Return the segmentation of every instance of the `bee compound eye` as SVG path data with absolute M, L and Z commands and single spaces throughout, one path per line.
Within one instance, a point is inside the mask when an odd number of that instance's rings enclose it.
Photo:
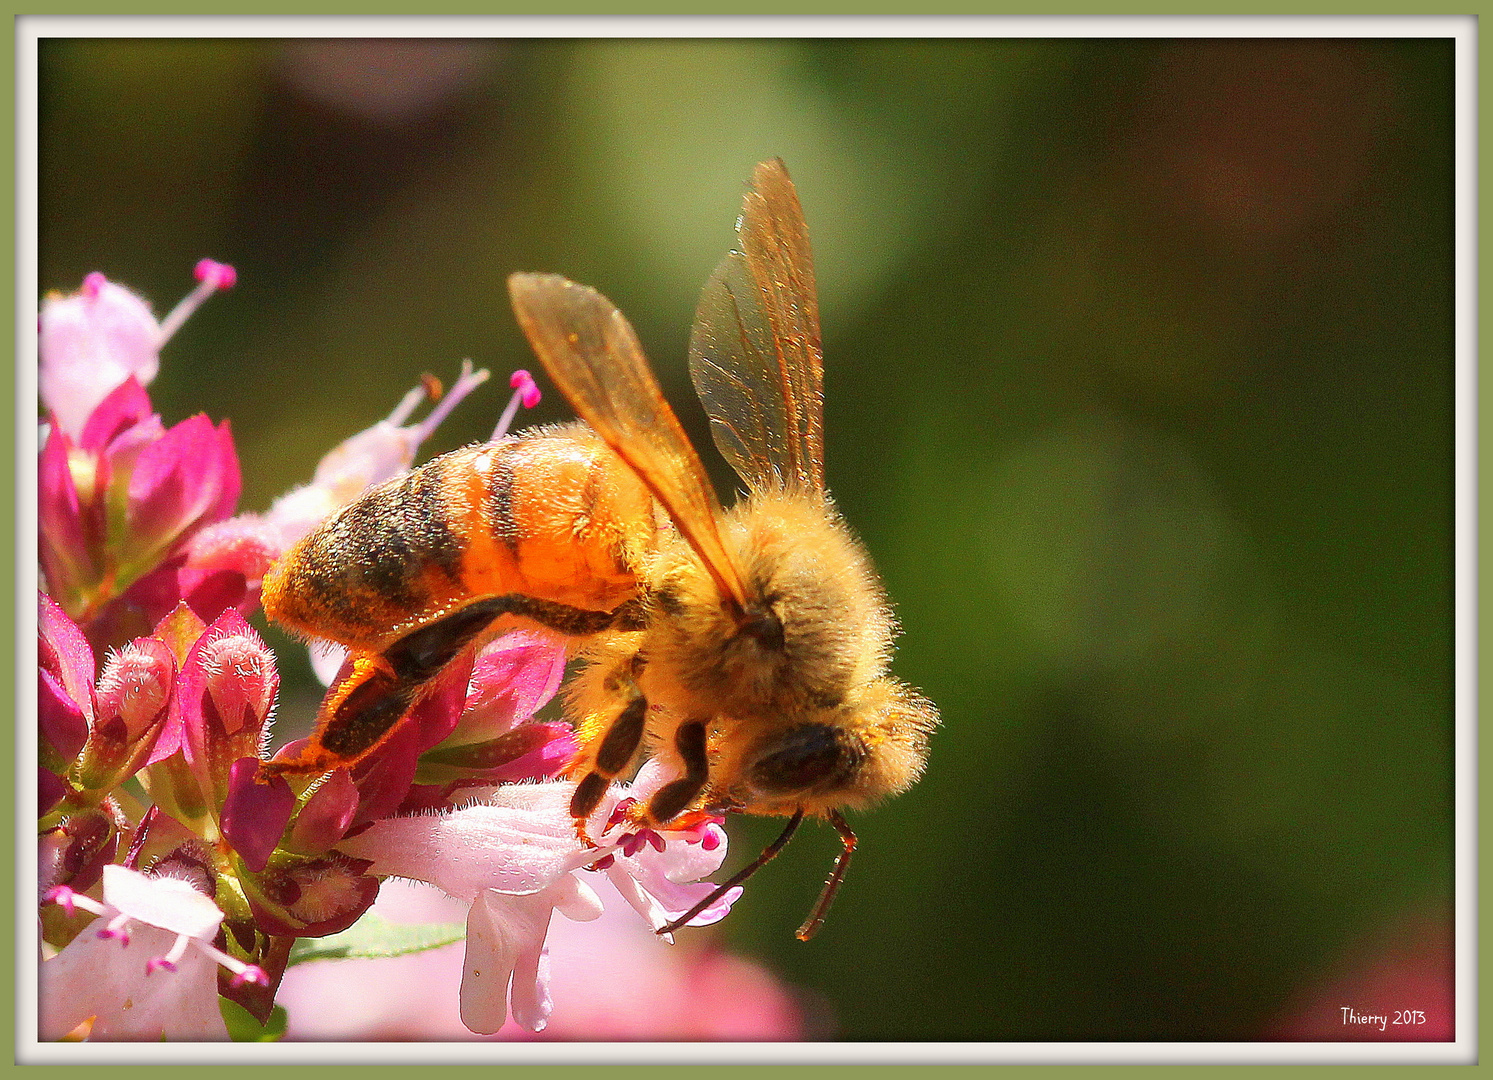
M 810 723 L 793 727 L 767 743 L 748 769 L 748 780 L 753 788 L 764 794 L 785 794 L 827 786 L 853 772 L 860 756 L 853 743 L 841 730 L 828 724 Z

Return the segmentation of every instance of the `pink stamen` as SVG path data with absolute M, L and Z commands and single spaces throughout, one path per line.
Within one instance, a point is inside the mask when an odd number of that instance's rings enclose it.
M 611 867 L 615 862 L 615 855 L 610 853 L 595 861 L 588 869 L 599 871 L 603 871 Z
M 526 408 L 533 408 L 540 402 L 542 395 L 531 374 L 526 369 L 519 369 L 514 371 L 510 377 L 510 385 L 514 391 L 498 422 L 490 441 L 497 441 L 506 435 L 520 405 Z
M 691 844 L 700 843 L 704 851 L 712 851 L 718 848 L 725 839 L 726 835 L 720 818 L 707 818 L 698 822 L 682 832 L 687 843 Z
M 230 955 L 205 942 L 197 941 L 197 947 L 225 968 L 233 973 L 231 984 L 235 987 L 247 982 L 251 982 L 261 986 L 269 986 L 269 979 L 264 970 L 256 965 L 249 964 Z
M 603 834 L 617 825 L 625 822 L 632 806 L 639 801 L 632 797 L 625 797 L 618 802 L 611 814 L 606 825 L 603 830 Z
M 164 345 L 206 299 L 221 288 L 231 287 L 236 281 L 236 272 L 231 266 L 208 259 L 203 259 L 197 264 L 194 273 L 199 283 L 171 312 L 160 324 L 160 344 Z
M 184 935 L 178 935 L 172 947 L 165 956 L 153 958 L 147 962 L 147 974 L 159 969 L 174 973 L 177 969 L 177 964 L 185 952 L 192 939 Z
M 76 910 L 75 893 L 69 886 L 61 885 L 52 888 L 42 898 L 42 903 L 55 903 L 63 907 L 67 915 L 72 916 Z
M 244 966 L 242 970 L 236 973 L 231 980 L 231 986 L 236 987 L 240 986 L 247 982 L 264 987 L 269 986 L 269 978 L 266 972 L 256 965 L 249 964 Z
M 429 396 L 425 386 L 416 386 L 406 393 L 388 417 L 386 422 L 395 427 L 402 426 L 415 410 Z
M 630 857 L 638 852 L 646 842 L 660 852 L 665 850 L 666 843 L 662 836 L 654 830 L 645 828 L 625 837 L 620 845 L 624 857 Z
M 542 396 L 532 375 L 525 369 L 517 369 L 510 375 L 510 387 L 520 392 L 522 405 L 526 408 L 534 408 L 540 401 Z
M 107 278 L 103 273 L 95 271 L 90 273 L 84 278 L 81 290 L 84 296 L 90 299 L 96 298 L 107 283 Z
M 211 282 L 214 288 L 225 290 L 236 286 L 236 270 L 231 265 L 204 258 L 198 262 L 194 268 L 194 278 L 199 282 L 206 283 Z
M 461 372 L 456 382 L 426 418 L 416 426 L 413 433 L 417 443 L 424 441 L 459 402 L 489 378 L 490 374 L 487 369 L 473 371 L 471 360 L 463 360 Z M 420 393 L 424 394 L 425 390 L 421 388 Z M 410 397 L 406 394 L 405 402 Z
M 121 913 L 113 919 L 106 927 L 97 931 L 96 936 L 101 939 L 116 939 L 120 941 L 122 946 L 127 947 L 130 941 L 130 935 L 127 928 L 129 917 Z

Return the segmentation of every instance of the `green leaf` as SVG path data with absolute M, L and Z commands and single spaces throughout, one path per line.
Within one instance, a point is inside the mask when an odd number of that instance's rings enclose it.
M 278 1041 L 284 1036 L 287 1027 L 288 1015 L 284 1007 L 274 1006 L 268 1022 L 262 1026 L 244 1007 L 229 999 L 219 996 L 220 1011 L 227 1027 L 230 1038 L 235 1042 Z
M 319 959 L 362 959 L 385 958 L 421 952 L 447 945 L 465 939 L 465 927 L 460 924 L 398 924 L 389 922 L 373 914 L 368 914 L 346 931 L 320 938 L 305 938 L 297 940 L 291 951 L 287 966 Z

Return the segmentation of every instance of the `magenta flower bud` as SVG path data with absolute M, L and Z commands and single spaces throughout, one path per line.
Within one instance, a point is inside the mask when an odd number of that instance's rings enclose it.
M 229 788 L 231 764 L 245 757 L 259 757 L 266 724 L 275 701 L 279 680 L 272 652 L 238 612 L 229 609 L 209 626 L 196 642 L 181 672 L 179 687 L 185 755 L 209 804 L 220 808 Z
M 44 593 L 38 593 L 38 658 L 41 670 L 52 675 L 64 693 L 77 705 L 90 724 L 94 714 L 94 653 L 82 631 L 52 598 Z
M 176 664 L 169 647 L 154 638 L 143 637 L 131 642 L 106 661 L 95 690 L 96 708 L 100 718 L 118 717 L 123 721 L 129 741 L 137 742 L 153 732 L 165 718 L 165 712 L 175 680 Z
M 131 375 L 142 385 L 149 384 L 159 369 L 160 328 L 146 301 L 122 286 L 109 282 L 100 274 L 90 274 L 80 292 L 68 296 L 50 295 L 43 302 L 39 317 L 38 349 L 40 360 L 38 390 L 43 403 L 57 417 L 58 429 L 76 439 L 96 405 Z
M 480 776 L 484 783 L 503 783 L 551 776 L 570 759 L 578 745 L 569 725 L 561 723 L 526 723 L 485 742 L 441 746 L 421 756 L 421 778 L 425 779 L 440 766 L 452 770 L 451 780 L 461 775 Z
M 392 815 L 401 806 L 413 783 L 417 767 L 420 747 L 420 730 L 407 721 L 400 724 L 377 752 L 357 763 L 351 771 L 351 777 L 359 792 L 359 804 L 353 820 L 353 826 Z
M 283 835 L 295 806 L 295 796 L 286 780 L 279 776 L 265 778 L 266 782 L 260 782 L 260 760 L 256 757 L 244 757 L 233 763 L 226 797 L 221 812 L 222 833 L 250 870 L 256 873 L 263 871 Z
M 52 811 L 66 799 L 72 789 L 56 772 L 43 766 L 38 766 L 38 817 L 44 816 Z
M 65 433 L 54 431 L 41 451 L 38 468 L 38 553 L 46 588 L 60 597 L 74 610 L 81 610 L 85 593 L 96 586 L 103 573 L 99 560 L 102 535 L 102 522 L 99 513 L 85 513 L 85 503 L 80 497 L 72 465 L 77 454 Z M 92 464 L 88 462 L 88 475 L 84 478 L 91 495 L 94 476 Z M 90 498 L 86 510 L 96 510 Z
M 290 845 L 292 850 L 305 854 L 323 854 L 346 835 L 358 806 L 358 790 L 346 769 L 336 769 L 313 792 L 302 807 L 291 830 Z
M 40 731 L 39 750 L 43 765 L 55 773 L 64 773 L 82 750 L 88 735 L 88 723 L 81 709 L 66 692 L 52 673 L 42 668 L 39 672 L 38 715 Z
M 418 731 L 415 748 L 418 753 L 444 742 L 456 727 L 464 710 L 472 669 L 472 658 L 467 655 L 457 659 L 439 674 L 402 723 Z
M 523 631 L 514 631 L 500 637 L 482 649 L 472 669 L 460 720 L 445 742 L 449 745 L 482 742 L 502 734 L 528 719 L 553 697 L 563 679 L 566 661 L 565 649 L 554 642 Z

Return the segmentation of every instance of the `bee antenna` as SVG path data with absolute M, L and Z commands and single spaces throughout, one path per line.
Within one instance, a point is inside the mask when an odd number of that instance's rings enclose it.
M 790 819 L 781 834 L 750 864 L 739 871 L 683 914 L 655 932 L 660 935 L 669 934 L 681 928 L 702 911 L 717 901 L 731 889 L 741 884 L 772 859 L 783 849 L 796 831 L 804 816 L 804 810 L 800 807 Z
M 824 922 L 831 904 L 844 878 L 846 870 L 857 843 L 855 835 L 838 811 L 831 810 L 827 816 L 841 837 L 844 847 L 809 917 L 795 933 L 798 940 L 806 942 L 816 934 Z

